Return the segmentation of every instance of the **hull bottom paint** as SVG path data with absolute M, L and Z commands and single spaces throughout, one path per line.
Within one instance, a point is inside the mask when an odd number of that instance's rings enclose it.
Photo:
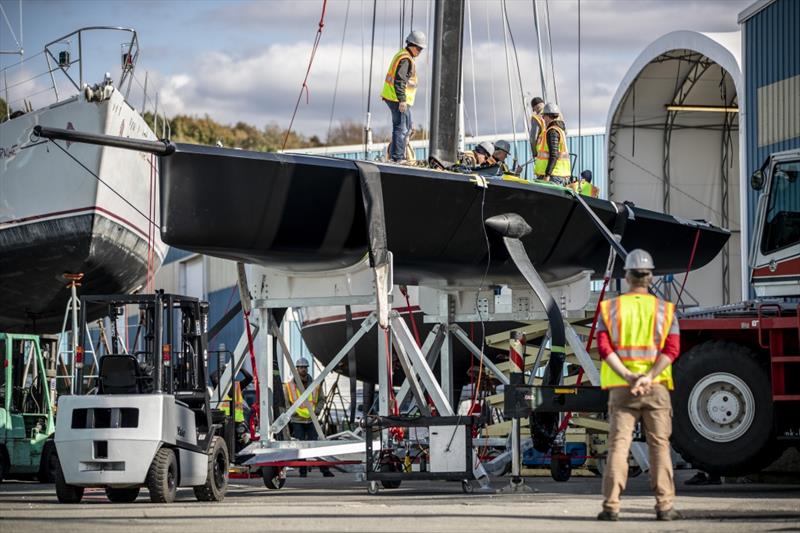
M 14 226 L 0 230 L 0 249 L 4 250 L 0 260 L 0 331 L 34 331 L 38 333 L 53 333 L 60 331 L 69 294 L 62 274 L 80 272 L 85 274 L 78 294 L 124 293 L 134 290 L 144 281 L 147 271 L 148 242 L 133 231 L 97 213 L 89 213 L 77 216 L 60 218 Z

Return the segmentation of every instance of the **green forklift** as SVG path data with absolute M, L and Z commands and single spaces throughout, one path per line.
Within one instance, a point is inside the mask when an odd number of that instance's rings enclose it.
M 35 478 L 44 483 L 54 482 L 58 463 L 53 437 L 55 429 L 53 399 L 39 338 L 35 335 L 0 333 L 0 359 L 2 363 L 0 370 L 0 483 L 4 478 L 29 479 Z

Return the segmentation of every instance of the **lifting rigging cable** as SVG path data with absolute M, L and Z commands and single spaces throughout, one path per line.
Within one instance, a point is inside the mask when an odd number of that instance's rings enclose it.
M 331 140 L 331 133 L 334 116 L 337 97 L 343 53 L 344 49 L 350 10 L 350 0 L 347 0 L 346 9 L 339 55 L 332 99 L 328 130 L 327 129 L 326 146 L 326 152 Z
M 285 150 L 299 107 L 304 91 L 306 95 L 306 102 L 308 103 L 309 99 L 308 80 L 316 53 L 318 49 L 325 23 L 325 17 L 327 5 L 327 0 L 323 0 L 321 14 L 316 35 L 314 41 L 305 76 L 295 105 L 290 122 L 285 135 L 281 149 Z
M 469 46 L 470 52 L 472 93 L 473 101 L 473 117 L 475 130 L 474 135 L 480 135 L 479 130 L 477 109 L 476 76 L 474 57 L 473 36 L 472 28 L 471 5 L 471 1 L 467 0 L 466 4 L 468 27 Z
M 364 147 L 364 155 L 365 159 L 368 159 L 369 153 L 369 148 L 372 142 L 371 129 L 371 106 L 372 84 L 373 63 L 374 59 L 375 35 L 376 20 L 377 0 L 373 0 L 372 29 L 369 66 L 366 113 Z

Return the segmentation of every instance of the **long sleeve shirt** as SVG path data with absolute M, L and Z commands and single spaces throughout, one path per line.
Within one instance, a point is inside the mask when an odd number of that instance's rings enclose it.
M 555 128 L 547 129 L 547 142 L 549 154 L 548 164 L 544 175 L 550 176 L 555 165 L 559 158 L 559 149 L 560 137 L 558 132 Z M 552 124 L 559 126 L 566 136 L 566 130 L 562 121 L 558 120 Z
M 405 58 L 399 61 L 395 74 L 394 81 L 394 88 L 399 102 L 406 102 L 406 87 L 409 79 L 411 78 L 412 68 L 411 59 Z

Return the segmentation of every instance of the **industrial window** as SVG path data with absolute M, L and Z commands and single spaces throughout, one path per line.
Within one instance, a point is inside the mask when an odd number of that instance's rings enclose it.
M 800 162 L 778 163 L 773 170 L 769 201 L 765 219 L 764 230 L 761 246 L 762 254 L 768 254 L 789 246 L 800 243 L 800 184 L 798 180 L 800 176 Z

